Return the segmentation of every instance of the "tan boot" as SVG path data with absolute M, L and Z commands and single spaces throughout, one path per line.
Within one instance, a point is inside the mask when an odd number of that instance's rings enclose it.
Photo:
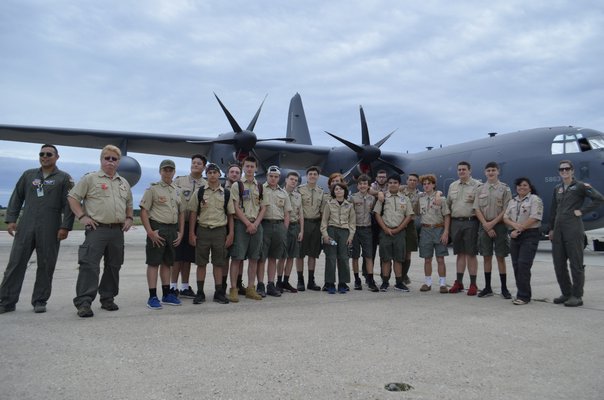
M 246 295 L 245 297 L 250 299 L 257 300 L 262 300 L 262 298 L 256 291 L 255 287 L 253 286 L 248 286 L 250 287 L 246 288 Z
M 239 301 L 238 293 L 238 289 L 236 288 L 230 288 L 228 298 L 229 301 L 233 303 L 238 303 Z

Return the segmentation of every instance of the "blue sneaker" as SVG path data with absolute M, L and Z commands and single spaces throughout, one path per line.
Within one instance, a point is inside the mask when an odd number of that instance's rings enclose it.
M 154 297 L 150 297 L 147 303 L 147 307 L 150 309 L 155 310 L 159 310 L 163 308 L 159 300 L 155 295 Z
M 170 293 L 167 295 L 162 297 L 162 304 L 174 306 L 179 306 L 182 304 L 180 300 L 174 295 L 175 294 Z
M 346 292 L 350 289 L 344 284 L 342 284 L 338 286 L 338 293 L 342 294 L 346 294 Z
M 330 294 L 334 294 L 336 293 L 336 289 L 334 285 L 329 285 L 327 288 L 327 293 Z

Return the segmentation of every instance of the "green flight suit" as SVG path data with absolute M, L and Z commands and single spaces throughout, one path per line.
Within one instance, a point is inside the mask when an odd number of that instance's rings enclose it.
M 39 304 L 45 305 L 51 294 L 52 281 L 60 244 L 57 235 L 59 228 L 71 230 L 74 222 L 74 216 L 68 204 L 67 195 L 74 183 L 70 175 L 56 168 L 47 177 L 43 177 L 42 168 L 26 170 L 17 183 L 10 199 L 6 215 L 6 223 L 17 222 L 23 205 L 23 214 L 19 221 L 8 264 L 0 288 L 0 300 L 2 304 L 13 305 L 18 302 L 27 266 L 34 249 L 36 250 L 38 267 L 31 301 L 32 305 Z

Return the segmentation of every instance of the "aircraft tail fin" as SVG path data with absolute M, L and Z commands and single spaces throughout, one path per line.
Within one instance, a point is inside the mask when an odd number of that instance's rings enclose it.
M 295 143 L 298 144 L 312 145 L 312 141 L 310 135 L 301 98 L 298 92 L 291 98 L 288 116 L 287 131 L 286 137 L 295 139 Z

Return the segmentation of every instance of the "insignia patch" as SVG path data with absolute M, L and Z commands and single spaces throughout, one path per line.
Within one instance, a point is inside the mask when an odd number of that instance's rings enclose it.
M 41 184 L 41 180 L 39 179 L 34 179 L 36 180 L 32 181 L 32 184 L 35 186 L 39 186 Z
M 53 179 L 46 179 L 48 180 L 44 180 L 44 185 L 53 185 L 55 184 L 55 180 Z
M 584 185 L 587 189 L 591 189 L 593 187 L 588 183 L 584 183 Z
M 107 184 L 103 183 L 102 185 L 101 183 L 101 187 L 103 190 L 107 190 L 108 187 Z
M 558 189 L 558 193 L 562 194 L 564 191 L 563 187 L 561 187 Z

